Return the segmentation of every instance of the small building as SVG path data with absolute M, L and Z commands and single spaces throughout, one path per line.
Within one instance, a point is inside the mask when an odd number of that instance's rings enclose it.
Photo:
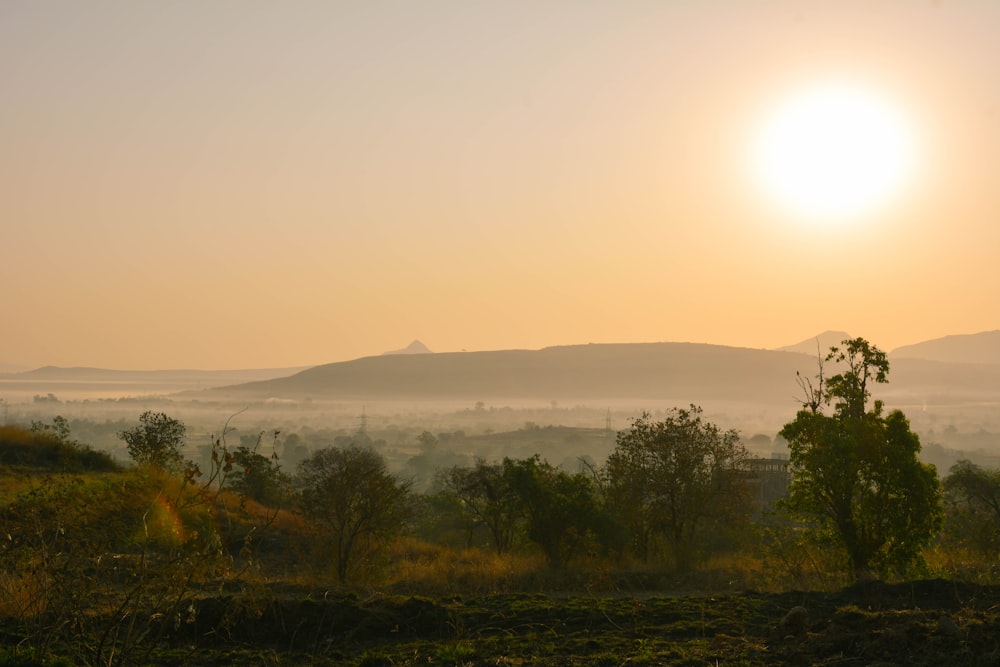
M 760 516 L 772 511 L 775 503 L 786 496 L 791 479 L 788 459 L 775 456 L 771 458 L 753 458 L 748 463 L 748 468 L 747 482 L 752 491 L 752 495 L 755 505 L 755 515 Z

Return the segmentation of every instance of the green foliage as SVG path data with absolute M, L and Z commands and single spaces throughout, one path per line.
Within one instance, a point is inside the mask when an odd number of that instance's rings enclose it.
M 227 486 L 242 496 L 271 507 L 280 507 L 286 503 L 291 491 L 291 478 L 282 471 L 275 452 L 268 457 L 259 453 L 262 434 L 257 437 L 254 446 L 241 445 L 231 454 L 233 467 L 226 480 Z M 278 434 L 277 430 L 274 435 L 275 440 Z
M 30 430 L 35 433 L 43 433 L 52 435 L 58 442 L 66 443 L 70 443 L 70 428 L 68 420 L 60 415 L 54 417 L 51 425 L 33 419 Z
M 439 506 L 450 506 L 459 515 L 466 534 L 466 546 L 472 546 L 477 535 L 487 532 L 492 549 L 500 556 L 510 553 L 520 535 L 540 546 L 551 568 L 563 568 L 573 558 L 584 552 L 599 548 L 605 551 L 617 547 L 618 527 L 605 509 L 593 476 L 584 473 L 570 474 L 542 461 L 537 454 L 527 459 L 505 458 L 502 463 L 488 463 L 480 459 L 471 467 L 453 467 L 439 475 Z
M 993 562 L 1000 551 L 1000 470 L 983 468 L 966 460 L 961 460 L 951 468 L 949 474 L 943 481 L 946 512 L 944 536 L 953 543 L 972 550 Z
M 5 491 L 10 499 L 0 510 L 0 564 L 0 617 L 12 620 L 21 636 L 9 657 L 18 662 L 29 656 L 46 665 L 63 654 L 70 654 L 72 664 L 116 665 L 151 664 L 150 654 L 163 645 L 164 637 L 197 620 L 191 598 L 194 592 L 223 587 L 239 575 L 243 590 L 248 590 L 258 566 L 249 539 L 256 526 L 240 537 L 241 524 L 220 499 L 222 467 L 231 455 L 215 447 L 207 482 L 197 486 L 188 470 L 183 477 L 161 467 L 99 475 L 25 476 L 8 480 Z M 20 431 L 20 437 L 53 440 L 53 435 Z
M 186 428 L 183 423 L 160 412 L 146 411 L 139 416 L 139 424 L 131 428 L 118 432 L 118 437 L 126 443 L 129 455 L 138 465 L 147 465 L 172 471 L 179 471 L 183 463 L 183 459 L 180 449 L 185 442 Z
M 527 537 L 541 548 L 551 568 L 563 568 L 596 540 L 609 547 L 613 539 L 613 522 L 608 520 L 599 500 L 593 478 L 585 473 L 569 474 L 552 466 L 537 456 L 519 460 L 504 459 L 503 476 L 509 488 L 516 493 L 526 521 Z
M 749 455 L 735 430 L 723 431 L 714 424 L 702 420 L 700 407 L 692 405 L 688 410 L 675 408 L 664 420 L 656 422 L 647 412 L 635 420 L 629 430 L 619 434 L 616 445 L 606 464 L 607 492 L 616 512 L 628 530 L 634 552 L 645 561 L 650 559 L 661 539 L 668 544 L 676 565 L 682 570 L 691 567 L 695 553 L 710 525 L 730 524 L 745 519 L 749 504 L 749 491 L 745 484 L 743 475 Z
M 812 518 L 818 531 L 829 531 L 847 554 L 850 572 L 859 577 L 872 573 L 904 572 L 918 562 L 921 551 L 939 530 L 942 516 L 940 486 L 935 467 L 919 462 L 920 442 L 903 413 L 897 410 L 885 417 L 881 400 L 868 409 L 869 384 L 886 382 L 889 368 L 885 354 L 862 338 L 843 341 L 843 348 L 833 347 L 824 360 L 847 365 L 845 371 L 824 381 L 822 360 L 816 386 L 799 380 L 807 395 L 795 420 L 785 425 L 780 434 L 789 442 L 792 480 L 785 506 L 801 516 Z M 833 403 L 833 415 L 824 414 L 823 408 Z
M 51 428 L 34 428 L 30 431 L 14 426 L 2 426 L 0 430 L 0 464 L 19 467 L 55 470 L 70 472 L 101 471 L 108 472 L 117 470 L 118 466 L 110 455 L 59 437 Z
M 379 541 L 394 536 L 409 518 L 408 485 L 398 480 L 388 472 L 384 459 L 370 448 L 358 446 L 343 448 L 332 447 L 316 451 L 299 466 L 296 482 L 301 490 L 301 504 L 304 514 L 332 539 L 333 557 L 339 581 L 346 582 L 351 563 L 358 551 Z
M 517 528 L 522 515 L 520 498 L 516 490 L 511 486 L 509 477 L 505 475 L 505 467 L 495 463 L 488 463 L 479 458 L 472 467 L 454 466 L 441 474 L 438 479 L 444 490 L 444 496 L 453 499 L 455 507 L 460 508 L 467 539 L 466 546 L 472 546 L 476 530 L 484 528 L 488 531 L 494 551 L 500 555 L 509 552 L 513 544 Z
M 0 532 L 9 537 L 0 546 L 0 607 L 7 616 L 17 618 L 24 634 L 24 646 L 40 656 L 50 656 L 59 644 L 73 639 L 76 652 L 74 664 L 130 664 L 127 656 L 142 638 L 154 639 L 158 631 L 156 618 L 174 610 L 178 597 L 192 581 L 219 571 L 207 562 L 216 558 L 210 531 L 186 529 L 192 511 L 177 512 L 178 503 L 165 498 L 162 480 L 129 472 L 89 478 L 63 476 L 25 485 L 0 514 Z M 110 615 L 94 614 L 96 600 L 110 606 Z M 161 518 L 158 508 L 166 508 L 169 516 Z M 142 661 L 133 655 L 132 663 Z

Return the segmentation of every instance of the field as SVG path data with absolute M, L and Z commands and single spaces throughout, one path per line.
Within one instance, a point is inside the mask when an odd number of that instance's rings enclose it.
M 798 544 L 794 527 L 776 524 L 747 531 L 742 540 L 687 570 L 591 550 L 557 566 L 525 539 L 503 556 L 480 546 L 455 546 L 446 522 L 415 521 L 410 533 L 369 541 L 360 552 L 349 581 L 338 581 L 330 562 L 329 535 L 317 530 L 296 507 L 265 506 L 219 482 L 195 482 L 194 471 L 171 472 L 147 467 L 123 469 L 107 455 L 47 434 L 9 427 L 0 436 L 0 665 L 450 665 L 1000 665 L 1000 593 L 993 554 L 976 558 L 962 543 L 940 539 L 925 553 L 924 580 L 843 584 L 848 578 L 819 544 Z M 219 472 L 233 454 L 221 446 L 212 458 Z M 562 431 L 531 428 L 560 440 Z
M 437 599 L 415 596 L 336 594 L 287 590 L 265 596 L 237 594 L 186 601 L 178 618 L 163 620 L 168 626 L 156 648 L 135 656 L 135 664 L 169 665 L 282 664 L 337 665 L 743 665 L 996 665 L 1000 659 L 1000 588 L 929 580 L 891 585 L 878 583 L 859 584 L 836 593 L 735 593 L 717 596 L 508 594 Z M 17 641 L 17 633 L 5 625 L 4 643 Z

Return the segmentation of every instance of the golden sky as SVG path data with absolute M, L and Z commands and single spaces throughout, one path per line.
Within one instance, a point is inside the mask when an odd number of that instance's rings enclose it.
M 685 341 L 768 348 L 797 342 L 831 328 L 865 337 L 886 350 L 938 336 L 1000 329 L 1000 1 L 563 1 L 275 2 L 260 0 L 153 2 L 5 0 L 0 6 L 0 278 L 4 287 L 0 362 L 28 367 L 47 364 L 131 369 L 280 367 L 328 363 L 401 348 L 417 337 L 435 351 L 508 349 L 579 343 Z M 748 157 L 765 118 L 797 91 L 829 82 L 859 86 L 886 101 L 907 124 L 916 148 L 909 180 L 887 204 L 844 219 L 819 221 L 767 198 Z

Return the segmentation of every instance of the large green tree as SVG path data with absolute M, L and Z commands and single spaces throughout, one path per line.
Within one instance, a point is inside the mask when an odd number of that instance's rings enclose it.
M 799 380 L 806 394 L 794 420 L 784 426 L 780 434 L 789 442 L 792 480 L 785 506 L 812 521 L 813 528 L 827 534 L 844 549 L 850 573 L 859 578 L 893 571 L 902 573 L 919 559 L 920 553 L 940 529 L 942 514 L 940 482 L 935 467 L 919 461 L 920 442 L 902 411 L 895 410 L 886 415 L 882 401 L 869 402 L 871 385 L 887 382 L 889 363 L 885 353 L 861 337 L 843 341 L 819 361 L 818 383 Z M 824 362 L 837 364 L 841 372 L 824 379 Z
M 749 495 L 744 475 L 749 454 L 741 444 L 739 434 L 733 430 L 724 431 L 714 424 L 702 419 L 701 407 L 693 405 L 688 409 L 674 409 L 662 420 L 656 421 L 647 412 L 634 420 L 630 429 L 619 433 L 616 445 L 606 464 L 607 492 L 614 507 L 628 530 L 634 552 L 645 561 L 665 542 L 678 569 L 688 569 L 709 524 L 735 518 L 749 507 Z
M 341 582 L 346 582 L 351 564 L 361 547 L 375 547 L 379 542 L 395 535 L 409 516 L 409 485 L 389 473 L 383 457 L 369 447 L 354 445 L 344 448 L 332 447 L 318 450 L 300 464 L 296 479 L 301 491 L 301 501 L 304 514 L 331 538 L 337 575 Z

